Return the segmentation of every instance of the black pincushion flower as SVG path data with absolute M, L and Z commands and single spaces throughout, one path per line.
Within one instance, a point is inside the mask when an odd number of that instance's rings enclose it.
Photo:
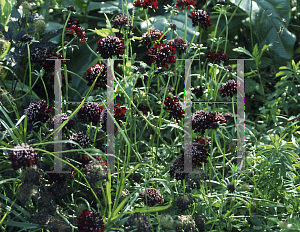
M 14 146 L 14 150 L 9 153 L 9 155 L 8 160 L 12 162 L 12 167 L 15 171 L 16 170 L 22 167 L 29 167 L 38 164 L 38 158 L 35 150 L 34 150 L 27 144 L 22 143 L 21 145 Z
M 115 55 L 119 58 L 119 55 L 123 55 L 125 51 L 126 46 L 124 44 L 123 40 L 115 36 L 108 36 L 101 39 L 97 42 L 97 51 L 101 54 L 102 58 L 106 59 L 111 58 Z
M 188 17 L 193 20 L 192 21 L 194 27 L 198 25 L 198 24 L 202 25 L 200 26 L 207 31 L 208 31 L 207 27 L 211 27 L 211 23 L 212 21 L 213 20 L 209 19 L 209 16 L 205 11 L 201 10 L 196 10 L 191 12 L 191 16 L 190 14 Z
M 30 55 L 32 64 L 33 63 L 37 63 L 41 65 L 44 61 L 44 58 L 47 57 L 51 56 L 51 51 L 48 47 L 44 46 L 38 46 L 30 49 Z
M 184 111 L 182 105 L 182 103 L 177 99 L 179 98 L 175 97 L 171 98 L 170 96 L 166 97 L 166 98 L 164 103 L 165 107 L 164 109 L 170 111 L 169 119 L 174 118 L 177 120 L 184 118 Z
M 73 133 L 73 134 L 69 136 L 69 140 L 77 143 L 83 148 L 88 148 L 91 143 L 91 142 L 88 137 L 88 136 L 83 133 L 83 132 L 79 132 L 77 133 Z M 74 149 L 78 148 L 78 146 L 74 144 L 70 143 L 68 143 L 68 146 L 71 148 L 76 148 Z
M 120 103 L 116 103 L 114 106 L 114 117 L 116 121 L 120 124 L 123 122 L 121 121 L 125 119 L 126 107 L 120 106 Z M 104 131 L 108 128 L 106 128 L 107 120 L 107 111 L 106 109 L 102 111 L 101 118 L 101 122 L 102 128 Z M 115 132 L 119 131 L 117 130 L 119 129 L 115 127 Z
M 85 209 L 85 210 L 81 212 L 81 214 L 77 219 L 78 227 L 79 231 L 84 232 L 103 232 L 105 228 L 105 225 L 103 219 L 100 218 L 99 214 L 98 214 L 95 212 Z
M 185 5 L 186 6 L 188 10 L 189 9 L 192 7 L 190 6 L 195 7 L 196 2 L 192 0 L 176 0 L 178 1 L 174 4 L 177 5 L 174 7 L 181 9 L 179 10 L 184 10 Z
M 83 105 L 79 111 L 78 113 L 78 117 L 82 122 L 87 123 L 85 122 L 90 121 L 94 124 L 92 125 L 97 125 L 99 121 L 100 121 L 101 113 L 104 109 L 104 107 L 98 104 L 93 102 L 93 103 Z
M 163 36 L 164 33 L 159 31 L 160 30 L 150 30 L 150 36 L 149 38 L 149 33 L 147 32 L 142 35 L 142 39 L 141 39 L 140 43 L 148 49 L 151 47 L 151 41 L 155 43 L 154 44 L 158 43 L 158 44 L 162 45 L 164 40 L 166 39 L 166 36 Z M 158 40 L 160 40 L 159 44 L 158 41 Z
M 151 64 L 152 63 L 156 63 L 157 67 L 164 67 L 169 70 L 169 66 L 167 65 L 171 65 L 173 63 L 175 63 L 175 53 L 176 49 L 172 47 L 172 46 L 168 44 L 164 44 L 160 46 L 159 44 L 154 44 L 154 47 L 150 48 L 146 54 L 150 57 Z
M 171 166 L 170 165 L 169 172 L 171 177 L 176 179 L 177 180 L 181 180 L 185 179 L 188 174 L 183 172 L 184 170 L 184 156 L 182 155 L 181 157 L 176 159 Z
M 126 30 L 133 30 L 134 28 L 135 27 L 131 26 L 131 20 L 127 15 L 123 14 L 120 14 L 116 16 L 112 22 L 114 27 L 121 29 L 122 27 Z
M 211 125 L 214 119 L 214 116 L 208 111 L 207 111 L 202 110 L 198 111 L 192 115 L 192 129 L 196 131 L 194 132 L 199 132 L 204 133 L 206 129 L 210 128 Z
M 107 66 L 104 61 L 103 63 L 99 62 L 94 66 L 90 67 L 86 72 L 86 75 L 85 79 L 88 81 L 87 86 L 92 86 L 93 83 L 96 79 L 97 77 L 97 80 L 94 86 L 93 90 L 98 87 L 103 88 L 101 89 L 106 89 L 107 79 Z
M 203 164 L 201 163 L 206 163 L 208 162 L 207 159 L 209 155 L 207 150 L 209 142 L 209 139 L 206 139 L 206 145 L 205 143 L 205 139 L 203 138 L 198 137 L 193 140 L 192 144 L 188 144 L 181 152 L 185 157 L 192 157 L 192 166 L 195 167 L 199 167 Z M 185 155 L 185 150 L 188 153 L 186 154 Z
M 80 26 L 80 21 L 75 19 L 69 18 L 66 29 L 70 31 L 65 35 L 67 36 L 74 37 L 74 33 L 77 34 L 78 37 L 80 37 L 80 41 L 86 43 L 87 39 L 86 35 L 85 37 L 85 32 Z M 80 42 L 79 45 L 80 46 L 81 46 Z
M 207 55 L 208 60 L 211 62 L 220 63 L 222 61 L 224 61 L 228 59 L 227 56 L 227 54 L 226 54 L 221 51 L 217 51 L 217 52 L 214 50 L 210 50 Z
M 166 44 L 168 44 L 172 46 L 174 48 L 179 52 L 179 55 L 181 55 L 181 54 L 186 52 L 189 46 L 188 42 L 187 41 L 180 38 L 176 38 L 171 41 Z
M 226 97 L 227 96 L 233 97 L 234 96 L 232 95 L 237 93 L 237 83 L 233 80 L 228 80 L 225 84 L 220 87 L 219 93 L 220 93 L 222 97 Z
M 85 167 L 85 171 L 88 182 L 93 184 L 100 180 L 108 178 L 107 177 L 107 165 L 106 161 L 103 161 L 102 158 L 99 158 L 95 160 L 91 160 Z
M 155 206 L 153 205 L 158 204 L 162 205 L 161 201 L 163 198 L 159 191 L 160 190 L 152 189 L 147 189 L 147 198 L 148 206 Z M 143 191 L 143 192 L 139 194 L 139 197 L 145 200 L 146 200 L 145 195 L 145 191 Z
M 48 73 L 54 72 L 55 68 L 55 60 L 46 60 L 49 59 L 59 59 L 62 65 L 64 64 L 68 64 L 66 62 L 66 60 L 63 60 L 63 56 L 58 53 L 50 53 L 52 54 L 44 58 L 44 64 L 43 62 L 42 66 L 46 72 L 50 72 Z
M 36 122 L 40 122 L 45 123 L 51 117 L 50 114 L 53 110 L 51 105 L 47 105 L 46 101 L 42 100 L 36 102 L 30 103 L 28 108 L 24 110 L 24 114 L 27 115 L 28 119 L 28 122 L 32 122 L 32 123 Z
M 53 129 L 54 129 L 55 124 L 56 122 L 59 126 L 60 125 L 66 121 L 67 121 L 69 117 L 66 113 L 62 113 L 53 117 L 50 123 L 50 128 Z M 67 122 L 66 127 L 70 130 L 75 127 L 75 123 L 73 119 L 71 119 Z M 64 128 L 63 131 L 65 132 Z
M 136 0 L 133 5 L 136 7 L 141 7 L 145 9 L 147 9 L 149 7 L 153 8 L 158 9 L 157 4 L 158 4 L 157 0 Z

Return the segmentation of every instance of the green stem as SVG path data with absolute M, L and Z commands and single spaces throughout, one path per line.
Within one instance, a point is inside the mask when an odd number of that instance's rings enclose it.
M 185 27 L 184 36 L 184 40 L 186 40 L 187 28 L 187 18 L 188 16 L 187 15 L 188 11 L 186 5 L 184 10 L 185 12 Z
M 31 101 L 32 97 L 32 93 L 31 80 L 32 82 L 31 77 L 31 64 L 30 55 L 30 51 L 28 41 L 27 43 L 28 58 L 29 73 L 29 80 L 30 94 L 30 103 Z
M 217 31 L 219 23 L 221 16 L 221 14 L 219 14 L 217 21 L 217 22 L 214 33 L 214 37 L 216 40 L 220 37 L 221 33 L 217 38 L 216 34 L 217 36 Z M 213 50 L 214 40 L 212 41 L 211 50 Z

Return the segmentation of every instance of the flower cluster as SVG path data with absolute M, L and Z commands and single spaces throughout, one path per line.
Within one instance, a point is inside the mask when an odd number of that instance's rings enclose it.
M 46 60 L 49 59 L 59 59 L 62 64 L 67 64 L 66 61 L 67 60 L 62 60 L 60 59 L 63 59 L 63 56 L 58 53 L 54 53 L 50 52 L 52 53 L 47 57 L 44 58 L 44 64 L 43 62 L 42 66 L 46 72 L 50 72 L 48 73 L 54 72 L 55 66 L 55 61 L 53 60 Z
M 96 79 L 97 77 L 97 80 L 94 86 L 93 90 L 98 87 L 103 88 L 101 89 L 106 89 L 107 79 L 107 66 L 104 61 L 104 63 L 99 62 L 94 66 L 90 67 L 86 72 L 86 77 L 84 78 L 88 81 L 87 86 L 92 86 L 93 83 Z
M 164 33 L 159 31 L 160 30 L 150 30 L 150 37 L 148 32 L 147 32 L 142 35 L 142 39 L 141 39 L 140 43 L 148 49 L 151 47 L 151 41 L 155 43 L 154 44 L 158 43 L 158 44 L 162 45 L 164 40 L 166 39 L 166 36 L 163 36 Z M 160 40 L 159 44 L 158 41 L 158 40 Z
M 176 38 L 171 41 L 166 44 L 168 44 L 172 46 L 174 48 L 179 52 L 179 56 L 180 55 L 186 52 L 189 46 L 188 42 L 187 41 L 180 38 Z
M 68 120 L 69 116 L 68 117 L 66 113 L 62 113 L 53 117 L 50 123 L 50 128 L 53 129 L 54 129 L 56 123 L 60 125 L 63 123 Z M 70 130 L 75 127 L 75 123 L 73 119 L 71 119 L 67 122 L 66 127 Z M 63 127 L 63 132 L 65 132 L 65 130 Z
M 124 224 L 125 230 L 125 232 L 139 231 L 148 232 L 152 232 L 152 227 L 149 220 L 147 216 L 141 213 L 134 213 L 130 215 L 128 219 Z
M 85 167 L 85 171 L 88 182 L 93 184 L 100 180 L 108 178 L 107 177 L 107 165 L 106 161 L 103 161 L 102 158 L 99 158 L 95 160 L 91 160 Z
M 116 16 L 112 22 L 114 27 L 116 27 L 120 29 L 123 27 L 126 30 L 133 30 L 134 28 L 135 27 L 131 26 L 131 19 L 127 17 L 129 16 L 122 14 L 120 14 Z
M 136 7 L 138 7 L 146 9 L 149 7 L 153 8 L 158 9 L 157 4 L 158 4 L 157 0 L 136 0 L 133 5 Z
M 64 71 L 61 71 L 62 82 L 65 86 L 66 85 L 65 74 L 64 76 Z M 72 82 L 72 78 L 71 74 L 68 73 L 67 75 L 68 79 L 68 83 L 71 83 Z M 50 82 L 54 83 L 54 74 L 50 74 L 49 81 L 50 79 Z
M 170 112 L 169 117 L 170 120 L 172 117 L 176 119 L 176 120 L 184 118 L 184 111 L 182 105 L 182 104 L 178 99 L 177 97 L 170 98 L 169 96 L 165 98 L 165 103 L 164 101 L 165 108 L 163 109 L 171 111 Z
M 152 63 L 156 63 L 157 67 L 164 67 L 169 70 L 169 66 L 167 65 L 171 65 L 173 63 L 175 63 L 175 51 L 177 50 L 170 45 L 168 44 L 158 45 L 160 44 L 154 44 L 154 47 L 150 48 L 146 54 L 150 57 L 151 64 Z
M 226 123 L 226 119 L 222 116 L 216 113 L 211 113 L 207 111 L 201 110 L 196 112 L 195 112 L 192 117 L 192 129 L 196 131 L 194 132 L 199 132 L 204 133 L 206 129 L 212 128 L 211 127 L 214 122 L 215 123 Z
M 22 143 L 21 145 L 14 146 L 14 150 L 9 153 L 9 155 L 8 160 L 12 162 L 12 167 L 15 171 L 16 170 L 22 167 L 29 167 L 38 164 L 38 158 L 35 150 L 34 150 L 27 144 Z
M 220 63 L 222 61 L 224 61 L 228 59 L 227 56 L 228 55 L 220 51 L 210 50 L 207 55 L 208 60 L 211 62 Z
M 72 174 L 76 173 L 75 172 L 70 166 L 66 166 L 62 168 L 63 172 L 62 173 L 58 173 L 54 172 L 53 173 L 49 172 L 47 173 L 48 177 L 48 180 L 50 184 L 55 183 L 64 183 L 68 180 L 74 179 L 73 178 Z M 54 171 L 54 169 L 53 169 L 49 171 Z
M 88 137 L 88 136 L 83 133 L 83 132 L 79 132 L 77 133 L 73 133 L 73 134 L 69 136 L 69 140 L 77 143 L 83 148 L 88 148 L 91 143 L 91 142 Z M 75 149 L 79 147 L 74 144 L 70 143 L 68 143 L 68 146 L 71 148 L 75 148 Z
M 160 190 L 152 189 L 147 189 L 146 193 L 147 195 L 147 200 L 148 206 L 155 206 L 153 205 L 158 204 L 162 205 L 161 201 L 163 198 L 159 191 Z M 145 191 L 143 191 L 143 192 L 139 194 L 139 197 L 145 200 L 146 200 L 145 195 Z
M 177 2 L 175 4 L 176 8 L 179 8 L 180 10 L 184 10 L 184 7 L 188 7 L 186 8 L 189 9 L 192 7 L 190 6 L 195 7 L 196 2 L 192 0 L 177 0 Z
M 208 31 L 207 28 L 212 26 L 211 25 L 212 20 L 208 18 L 210 17 L 209 16 L 205 11 L 201 10 L 196 10 L 191 12 L 191 16 L 190 14 L 188 17 L 193 20 L 192 21 L 194 27 L 198 25 L 198 24 L 202 25 L 200 26 L 207 31 Z
M 220 87 L 219 93 L 220 93 L 222 97 L 224 97 L 228 96 L 232 97 L 234 96 L 232 95 L 237 93 L 237 82 L 236 82 L 233 80 L 228 80 L 225 84 Z
M 53 110 L 51 105 L 47 105 L 46 101 L 42 100 L 36 102 L 30 103 L 28 108 L 24 110 L 24 114 L 27 115 L 28 119 L 28 122 L 33 122 L 31 123 L 38 122 L 38 121 L 44 123 L 51 117 L 50 114 Z
M 101 219 L 97 213 L 86 209 L 83 211 L 82 211 L 80 215 L 77 219 L 78 227 L 79 231 L 84 232 L 92 232 L 90 231 L 97 232 L 103 232 L 105 228 L 105 225 L 103 219 Z
M 97 51 L 101 54 L 102 58 L 106 59 L 111 58 L 115 55 L 119 58 L 119 55 L 123 55 L 125 51 L 126 46 L 124 44 L 123 40 L 115 36 L 108 36 L 101 39 L 96 43 L 97 45 Z
M 85 122 L 90 121 L 94 124 L 92 125 L 97 125 L 100 120 L 101 112 L 103 111 L 104 107 L 98 104 L 93 102 L 93 103 L 83 105 L 79 111 L 78 113 L 78 117 L 82 122 L 87 123 Z
M 68 36 L 74 36 L 74 33 L 78 35 L 80 37 L 80 41 L 86 43 L 87 39 L 86 35 L 85 37 L 85 32 L 80 26 L 80 21 L 75 19 L 69 18 L 66 29 L 69 30 L 71 30 L 65 35 Z M 79 45 L 80 46 L 81 46 L 80 42 Z
M 121 107 L 119 102 L 114 105 L 114 117 L 115 119 L 119 124 L 123 122 L 120 121 L 125 119 L 126 107 Z M 107 111 L 106 109 L 102 111 L 101 118 L 101 122 L 102 128 L 104 131 L 108 128 L 106 128 L 107 116 Z M 118 130 L 116 127 L 115 131 L 117 132 Z
M 42 65 L 44 61 L 45 57 L 47 57 L 51 56 L 51 50 L 46 46 L 37 46 L 32 48 L 31 47 L 30 52 L 31 62 L 34 63 L 38 63 Z

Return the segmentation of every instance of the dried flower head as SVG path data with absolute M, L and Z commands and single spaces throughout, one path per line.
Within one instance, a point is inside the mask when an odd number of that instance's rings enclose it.
M 37 20 L 34 22 L 35 30 L 38 34 L 39 33 L 44 33 L 44 32 L 46 28 L 46 24 L 44 20 Z
M 139 213 L 132 213 L 127 220 L 124 225 L 125 229 L 125 232 L 139 231 L 148 232 L 152 232 L 152 227 L 148 218 L 145 214 Z
M 29 182 L 35 185 L 40 185 L 44 180 L 44 171 L 36 166 L 37 165 L 34 165 L 22 170 L 21 181 L 22 179 L 23 183 Z
M 176 227 L 176 231 L 180 231 L 184 230 L 184 232 L 194 232 L 196 229 L 196 225 L 194 220 L 193 220 L 191 215 L 180 215 L 182 216 L 178 216 L 178 219 L 180 223 L 181 224 Z
M 103 162 L 102 158 L 100 159 L 92 160 L 85 166 L 85 170 L 86 176 L 88 181 L 93 184 L 100 180 L 108 178 L 107 177 L 107 164 L 104 160 Z
M 177 203 L 178 209 L 179 209 L 183 211 L 184 211 L 190 208 L 194 202 L 194 200 L 192 196 L 188 193 L 186 194 L 184 194 L 177 197 Z
M 167 214 L 163 215 L 162 215 L 160 219 L 159 223 L 163 230 L 170 230 L 174 229 L 175 223 L 175 222 L 171 215 Z

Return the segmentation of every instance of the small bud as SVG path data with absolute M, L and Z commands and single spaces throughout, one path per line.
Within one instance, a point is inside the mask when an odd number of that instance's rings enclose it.
M 75 7 L 73 5 L 69 5 L 71 6 L 67 7 L 68 10 L 74 12 L 76 12 Z
M 212 129 L 216 129 L 219 128 L 219 122 L 213 122 L 211 126 Z
M 230 192 L 233 193 L 235 189 L 234 184 L 228 184 L 227 187 Z
M 160 225 L 162 228 L 162 229 L 166 230 L 170 230 L 174 229 L 174 226 L 175 224 L 174 220 L 171 215 L 167 214 L 165 215 L 163 215 L 160 219 Z
M 177 29 L 177 25 L 174 23 L 170 23 L 170 26 L 172 30 L 176 30 Z
M 46 28 L 46 24 L 44 20 L 38 20 L 36 21 L 35 22 L 35 31 L 40 34 L 44 33 L 44 32 Z
M 146 71 L 144 67 L 140 67 L 139 66 L 138 71 L 143 74 L 147 72 Z
M 25 0 L 22 4 L 23 13 L 26 15 L 28 15 L 32 10 L 31 5 L 26 1 Z

